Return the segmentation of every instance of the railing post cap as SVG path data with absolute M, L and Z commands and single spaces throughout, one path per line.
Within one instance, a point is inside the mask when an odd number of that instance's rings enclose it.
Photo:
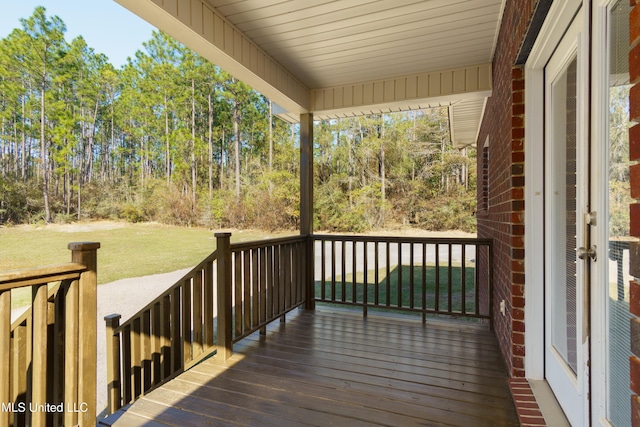
M 104 320 L 107 322 L 112 322 L 121 318 L 121 315 L 119 314 L 109 314 L 104 317 Z
M 230 232 L 217 232 L 213 234 L 215 235 L 214 236 L 218 238 L 229 237 L 233 234 Z
M 68 244 L 68 249 L 74 251 L 85 251 L 96 250 L 100 248 L 101 246 L 99 242 L 72 242 Z

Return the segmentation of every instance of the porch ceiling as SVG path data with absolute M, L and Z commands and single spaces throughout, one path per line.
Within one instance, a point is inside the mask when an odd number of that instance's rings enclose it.
M 440 106 L 452 106 L 454 142 L 461 146 L 475 142 L 475 130 L 469 131 L 469 123 L 479 123 L 485 98 L 491 93 L 491 66 L 504 0 L 308 0 L 115 0 L 264 94 L 283 108 L 281 116 L 290 121 L 297 121 L 299 113 L 313 112 L 315 118 L 330 118 Z

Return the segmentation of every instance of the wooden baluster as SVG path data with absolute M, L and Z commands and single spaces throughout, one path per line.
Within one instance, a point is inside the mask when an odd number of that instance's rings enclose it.
M 467 299 L 466 290 L 466 265 L 465 261 L 466 255 L 466 245 L 462 243 L 461 248 L 461 256 L 462 260 L 461 267 L 461 311 L 464 315 L 466 312 L 466 297 Z
M 415 292 L 414 285 L 415 287 L 414 272 L 414 244 L 410 242 L 410 256 L 409 275 L 410 303 L 409 305 L 412 310 L 415 306 Z M 402 283 L 399 285 L 402 286 Z
M 172 298 L 170 294 L 166 294 L 160 301 L 160 328 L 161 368 L 161 378 L 164 379 L 170 376 L 172 371 L 171 333 L 172 335 L 171 322 L 171 302 Z
M 151 309 L 151 353 L 152 377 L 151 384 L 154 386 L 160 383 L 162 378 L 161 368 L 162 358 L 161 329 L 161 303 L 157 301 L 154 304 Z
M 213 325 L 214 313 L 214 288 L 213 267 L 213 263 L 207 263 L 204 270 L 204 346 L 208 348 L 212 347 L 214 343 L 214 329 Z
M 260 324 L 264 324 L 267 319 L 267 287 L 268 283 L 267 276 L 267 268 L 268 260 L 267 253 L 267 248 L 264 247 L 259 249 L 259 291 L 260 297 L 259 310 L 260 314 L 259 320 Z M 263 326 L 260 330 L 261 335 L 266 335 L 266 327 Z
M 203 289 L 202 270 L 198 270 L 195 274 L 193 281 L 193 332 L 192 357 L 194 358 L 203 352 Z
M 191 279 L 186 279 L 182 284 L 182 352 L 182 366 L 185 370 L 192 358 L 192 348 L 191 344 L 192 340 L 192 327 L 191 320 L 192 314 Z
M 480 278 L 479 271 L 481 248 L 478 244 L 475 244 L 475 259 L 474 274 L 475 310 L 476 315 L 481 315 L 480 302 L 480 286 L 479 288 Z
M 427 282 L 426 278 L 427 272 L 427 244 L 422 242 L 422 322 L 426 323 L 427 298 Z
M 368 242 L 365 240 L 363 243 L 363 293 L 362 291 L 363 297 L 363 317 L 367 318 L 368 312 L 368 246 Z
M 439 311 L 440 295 L 440 251 L 439 247 L 440 245 L 436 243 L 435 246 L 435 311 L 437 312 Z
M 170 304 L 171 308 L 171 325 L 170 323 L 171 337 L 170 341 L 171 349 L 171 359 L 172 367 L 168 375 L 178 371 L 182 368 L 182 346 L 181 331 L 180 327 L 181 323 L 180 314 L 181 310 L 180 287 L 175 287 L 171 295 L 171 300 Z
M 402 258 L 402 243 L 398 241 L 397 250 L 397 254 L 398 258 L 397 265 L 397 307 L 402 307 L 402 265 L 403 267 Z
M 142 380 L 142 375 L 141 338 L 141 320 L 139 316 L 134 318 L 132 324 L 131 340 L 132 358 L 131 366 L 132 366 L 131 386 L 133 395 L 132 396 L 135 401 L 141 394 L 142 390 L 141 386 Z
M 11 352 L 11 289 L 4 291 L 0 291 L 0 354 L 9 356 Z M 7 359 L 4 363 L 0 364 L 0 403 L 6 404 L 11 402 L 10 393 L 10 377 L 11 367 Z M 9 427 L 9 416 L 12 411 L 0 411 L 0 427 Z
M 35 427 L 46 426 L 46 417 L 45 406 L 47 402 L 46 386 L 47 370 L 46 350 L 47 346 L 47 294 L 48 288 L 45 283 L 44 285 L 37 285 L 32 287 L 32 350 L 31 403 L 34 405 L 31 411 L 31 426 Z
M 390 281 L 391 277 L 390 255 L 391 247 L 390 242 L 387 241 L 385 244 L 386 254 L 386 279 L 385 277 L 386 285 L 386 306 L 389 307 L 391 306 L 391 285 Z
M 380 283 L 379 276 L 379 242 L 375 240 L 374 245 L 374 282 L 375 286 L 374 291 L 374 305 L 377 306 L 379 305 L 379 281 Z
M 248 332 L 251 328 L 251 307 L 252 303 L 251 292 L 252 287 L 251 282 L 251 250 L 247 249 L 242 252 L 243 267 L 242 294 L 243 315 L 242 326 L 242 333 Z
M 141 336 L 142 380 L 142 393 L 143 395 L 150 390 L 152 382 L 152 355 L 151 320 L 151 307 L 142 313 L 141 320 Z
M 231 277 L 232 260 L 231 258 L 230 241 L 231 233 L 216 233 L 218 258 L 217 266 L 218 290 L 218 338 L 219 354 L 224 362 L 231 356 L 232 348 L 232 297 L 231 292 L 232 288 Z
M 80 426 L 91 426 L 96 424 L 96 379 L 97 347 L 96 337 L 97 331 L 97 251 L 100 247 L 100 243 L 92 242 L 82 242 L 80 243 L 71 243 L 67 246 L 72 252 L 72 261 L 86 266 L 87 270 L 81 274 L 79 282 L 79 308 L 78 312 L 79 332 L 79 383 L 78 394 L 79 410 L 84 411 L 79 413 L 78 422 Z
M 79 344 L 79 322 L 78 318 L 79 284 L 79 280 L 74 280 L 69 285 L 65 297 L 65 346 L 64 375 L 65 379 L 64 400 L 67 405 L 78 405 L 79 376 L 79 352 L 78 348 Z M 77 414 L 70 412 L 66 412 L 64 422 L 68 425 L 75 425 L 77 422 Z
M 448 313 L 453 313 L 452 298 L 452 245 L 450 242 L 448 245 L 448 280 L 447 284 L 448 288 Z
M 131 403 L 133 400 L 133 392 L 131 387 L 132 363 L 132 354 L 131 347 L 132 349 L 131 336 L 131 324 L 126 322 L 122 332 L 122 384 L 121 382 L 123 401 L 124 405 Z
M 259 280 L 259 250 L 260 249 L 256 248 L 251 251 L 251 269 L 252 273 L 251 290 L 251 327 L 254 328 L 259 324 L 259 309 L 260 303 Z
M 121 377 L 120 366 L 121 362 L 120 357 L 120 334 L 114 334 L 114 330 L 118 328 L 121 316 L 118 314 L 111 314 L 104 318 L 106 325 L 106 344 L 107 366 L 108 414 L 112 414 L 122 406 L 121 401 Z
M 242 334 L 243 322 L 243 309 L 242 276 L 243 269 L 242 266 L 242 252 L 235 252 L 233 257 L 234 273 L 233 277 L 234 277 L 233 285 L 234 293 L 233 305 L 234 321 L 234 338 Z
M 346 240 L 341 240 L 341 300 L 343 303 L 346 302 L 346 290 L 347 286 L 346 277 Z

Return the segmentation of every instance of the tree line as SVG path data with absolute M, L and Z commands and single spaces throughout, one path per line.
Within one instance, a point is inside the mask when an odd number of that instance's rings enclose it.
M 105 218 L 217 227 L 297 228 L 299 217 L 299 153 L 297 127 L 274 117 L 271 101 L 163 33 L 157 31 L 125 65 L 117 70 L 104 55 L 96 53 L 81 36 L 67 42 L 64 22 L 58 17 L 49 17 L 41 6 L 0 42 L 0 223 L 45 222 Z M 362 231 L 398 223 L 413 224 L 426 228 L 454 228 L 473 229 L 475 222 L 471 215 L 475 207 L 475 152 L 453 149 L 449 139 L 446 110 L 436 109 L 316 122 L 314 126 L 315 229 Z

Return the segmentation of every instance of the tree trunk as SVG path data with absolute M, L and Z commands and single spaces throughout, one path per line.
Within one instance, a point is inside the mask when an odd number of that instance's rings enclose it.
M 239 107 L 237 99 L 234 104 L 233 120 L 234 128 L 235 142 L 234 140 L 235 154 L 235 187 L 236 199 L 239 203 L 240 199 L 240 131 L 239 124 L 240 118 Z
M 42 189 L 45 213 L 45 217 L 44 219 L 46 223 L 51 223 L 51 214 L 49 202 L 49 171 L 47 159 L 47 148 L 45 130 L 45 101 L 46 79 L 46 65 L 43 73 L 41 85 L 40 126 L 40 134 L 41 156 L 43 180 Z

